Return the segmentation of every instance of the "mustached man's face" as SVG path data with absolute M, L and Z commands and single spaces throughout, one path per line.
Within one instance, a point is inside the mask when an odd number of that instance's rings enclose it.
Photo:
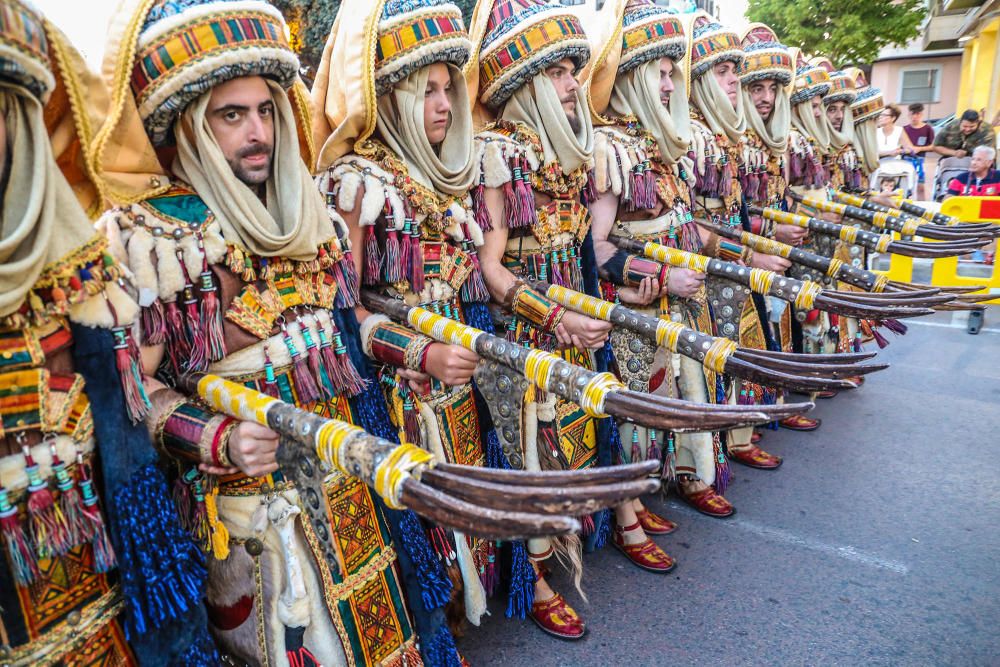
M 428 140 L 433 145 L 440 144 L 445 138 L 448 130 L 451 108 L 451 74 L 446 64 L 436 63 L 430 66 L 424 99 L 424 125 Z
M 734 107 L 736 107 L 740 87 L 740 83 L 737 71 L 737 67 L 735 63 L 731 61 L 723 61 L 713 66 L 712 71 L 720 87 Z
M 264 183 L 270 177 L 274 143 L 274 119 L 275 107 L 269 87 L 263 78 L 255 76 L 238 78 L 216 86 L 212 91 L 208 106 L 207 119 L 210 128 L 227 161 L 238 179 L 250 187 Z
M 773 79 L 766 79 L 752 82 L 747 88 L 751 100 L 758 114 L 765 122 L 769 121 L 774 109 L 779 89 L 779 83 Z
M 670 58 L 665 56 L 659 59 L 659 72 L 660 76 L 659 91 L 660 100 L 664 107 L 669 109 L 669 103 L 671 95 L 675 88 L 672 78 L 674 67 L 674 61 Z
M 558 97 L 574 132 L 578 132 L 580 128 L 579 110 L 577 108 L 577 93 L 580 86 L 573 74 L 575 65 L 571 59 L 565 58 L 548 67 L 545 72 L 555 88 Z
M 843 101 L 837 101 L 826 106 L 826 115 L 828 120 L 834 129 L 839 132 L 842 131 L 845 115 L 847 103 Z

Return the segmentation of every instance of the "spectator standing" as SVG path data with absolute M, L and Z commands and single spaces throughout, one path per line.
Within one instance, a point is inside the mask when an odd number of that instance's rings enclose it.
M 888 105 L 881 113 L 878 124 L 879 129 L 877 133 L 879 154 L 879 158 L 895 158 L 912 151 L 912 145 L 901 127 L 895 125 L 901 113 L 898 107 L 894 105 Z
M 924 122 L 924 104 L 916 103 L 908 106 L 909 122 L 903 129 L 912 146 L 913 154 L 907 158 L 913 164 L 917 174 L 917 182 L 916 195 L 918 200 L 926 200 L 925 183 L 925 154 L 934 150 L 933 144 L 934 136 L 933 128 L 928 124 Z

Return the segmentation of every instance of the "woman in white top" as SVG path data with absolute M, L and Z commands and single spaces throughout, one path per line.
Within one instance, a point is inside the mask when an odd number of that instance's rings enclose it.
M 901 127 L 895 125 L 901 113 L 898 107 L 894 105 L 887 105 L 879 116 L 877 133 L 879 158 L 893 158 L 901 155 L 913 153 L 913 146 L 910 140 Z

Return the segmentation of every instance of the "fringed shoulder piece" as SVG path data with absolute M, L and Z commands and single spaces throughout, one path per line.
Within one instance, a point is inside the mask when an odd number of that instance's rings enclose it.
M 744 195 L 753 203 L 773 204 L 784 195 L 787 184 L 784 175 L 784 153 L 781 157 L 774 156 L 754 130 L 748 129 L 744 134 L 739 145 L 741 157 L 739 172 L 740 184 Z
M 471 197 L 441 196 L 411 178 L 405 163 L 379 142 L 367 141 L 357 152 L 338 159 L 318 178 L 318 186 L 326 196 L 331 216 L 341 225 L 346 225 L 342 213 L 353 212 L 359 205 L 358 220 L 364 231 L 364 267 L 362 279 L 365 285 L 408 285 L 410 291 L 430 300 L 448 298 L 453 291 L 462 291 L 463 300 L 488 301 L 489 297 L 480 273 L 477 249 L 484 244 L 483 230 L 472 210 Z M 443 248 L 425 251 L 427 243 L 438 243 L 444 239 L 448 241 Z
M 479 181 L 472 191 L 472 202 L 477 221 L 486 232 L 492 227 L 484 200 L 485 188 L 502 188 L 504 195 L 504 208 L 503 223 L 509 228 L 529 228 L 537 224 L 534 195 L 536 190 L 560 199 L 574 198 L 581 195 L 585 204 L 597 198 L 592 177 L 592 165 L 586 163 L 569 175 L 564 175 L 558 162 L 543 163 L 544 153 L 539 136 L 524 124 L 499 120 L 489 125 L 477 135 L 475 159 L 479 169 Z
M 725 136 L 716 134 L 697 116 L 693 115 L 691 123 L 692 133 L 692 142 L 689 154 L 694 163 L 697 193 L 702 197 L 720 199 L 728 211 L 738 207 L 738 203 L 741 197 L 740 185 L 737 177 L 741 157 L 738 146 L 733 145 Z
M 811 140 L 796 129 L 790 131 L 788 152 L 790 183 L 794 185 L 815 188 L 825 187 L 825 176 L 821 159 L 814 147 Z
M 835 189 L 842 189 L 857 190 L 863 188 L 864 175 L 862 162 L 857 153 L 852 143 L 847 143 L 837 154 L 832 165 L 832 172 L 830 176 L 830 186 Z

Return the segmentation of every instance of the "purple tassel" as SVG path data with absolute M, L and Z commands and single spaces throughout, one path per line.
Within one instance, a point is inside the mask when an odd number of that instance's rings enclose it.
M 412 273 L 410 283 L 414 292 L 418 294 L 423 290 L 425 284 L 424 263 L 421 242 L 420 228 L 415 221 L 411 229 L 411 234 L 409 238 L 409 262 Z
M 399 260 L 399 281 L 412 282 L 413 271 L 412 264 L 412 258 L 410 250 L 411 222 L 408 218 L 404 223 L 403 229 L 400 235 Z
M 875 327 L 871 327 L 871 333 L 873 337 L 880 349 L 883 349 L 889 345 L 889 341 L 883 336 L 879 333 Z
M 348 354 L 339 330 L 334 325 L 333 332 L 334 345 L 329 342 L 322 327 L 318 327 L 320 339 L 320 352 L 323 362 L 336 393 L 340 395 L 355 396 L 361 393 L 366 387 L 366 382 L 356 370 Z
M 732 472 L 724 452 L 719 433 L 713 434 L 714 447 L 716 456 L 716 472 L 715 489 L 718 494 L 723 495 L 732 481 Z
M 650 440 L 647 452 L 647 460 L 660 461 L 662 454 L 657 441 L 655 430 L 650 430 Z
M 207 347 L 208 357 L 211 361 L 217 361 L 225 357 L 227 353 L 224 336 L 222 313 L 218 293 L 218 287 L 215 283 L 213 275 L 207 266 L 207 261 L 200 276 L 200 321 L 203 327 Z
M 720 181 L 718 185 L 718 190 L 721 197 L 726 197 L 732 194 L 733 172 L 732 164 L 726 161 L 723 166 L 720 172 Z
M 311 375 L 314 380 L 322 400 L 327 401 L 334 397 L 334 392 L 331 386 L 331 382 L 326 373 L 321 360 L 320 349 L 313 338 L 310 330 L 303 320 L 299 320 L 302 334 L 306 345 L 307 364 Z
M 187 337 L 190 342 L 191 346 L 185 367 L 185 371 L 203 371 L 207 369 L 209 360 L 209 353 L 207 336 L 201 321 L 199 305 L 194 293 L 194 285 L 186 284 L 183 291 L 184 319 L 187 332 Z
M 582 202 L 585 206 L 596 201 L 598 197 L 596 183 L 593 170 L 592 169 L 588 171 L 587 180 L 582 195 Z
M 4 487 L 0 485 L 0 535 L 4 544 L 16 583 L 23 586 L 35 580 L 39 573 L 36 556 L 31 546 L 29 537 L 19 519 L 18 508 L 10 503 L 8 493 Z
M 890 318 L 890 319 L 881 320 L 880 324 L 897 335 L 905 335 L 909 328 L 903 323 L 898 320 Z
M 646 182 L 646 188 L 647 202 L 646 208 L 651 209 L 655 207 L 658 201 L 657 180 L 656 172 L 650 168 L 647 168 L 644 174 L 644 178 Z
M 358 287 L 357 276 L 351 251 L 346 251 L 341 261 L 337 262 L 329 269 L 338 286 L 337 292 L 334 299 L 334 306 L 339 309 L 348 308 L 353 308 L 357 303 Z
M 167 336 L 167 329 L 166 318 L 163 305 L 160 299 L 155 299 L 152 304 L 142 309 L 142 318 L 143 338 L 146 345 L 157 345 L 166 342 Z
M 294 342 L 288 334 L 286 328 L 282 324 L 283 340 L 292 361 L 292 376 L 300 402 L 304 404 L 316 402 L 321 396 L 320 392 L 308 368 L 307 360 L 296 348 Z
M 636 463 L 640 462 L 642 457 L 639 442 L 639 438 L 637 428 L 633 426 L 631 437 L 630 463 Z

